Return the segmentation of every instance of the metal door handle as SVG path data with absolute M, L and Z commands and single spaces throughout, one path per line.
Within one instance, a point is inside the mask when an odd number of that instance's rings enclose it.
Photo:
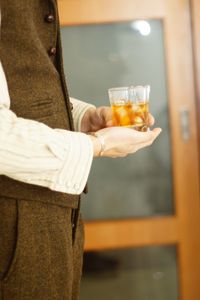
M 188 141 L 189 141 L 191 136 L 190 129 L 189 112 L 189 108 L 186 106 L 185 106 L 180 109 L 180 123 L 182 139 L 187 142 Z

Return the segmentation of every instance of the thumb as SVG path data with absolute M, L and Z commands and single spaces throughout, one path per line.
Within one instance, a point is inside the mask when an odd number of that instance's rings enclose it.
M 107 122 L 106 120 L 106 127 L 112 127 L 114 125 L 112 120 L 108 120 Z
M 160 128 L 155 128 L 151 131 L 155 134 L 154 135 L 155 138 L 159 136 L 159 135 L 162 131 L 162 129 Z

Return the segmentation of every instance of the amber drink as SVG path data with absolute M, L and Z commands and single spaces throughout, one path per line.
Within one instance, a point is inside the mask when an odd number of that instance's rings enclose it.
M 129 87 L 131 88 L 126 87 L 109 89 L 109 96 L 111 104 L 112 109 L 113 125 L 116 126 L 123 126 L 133 128 L 140 131 L 146 131 L 148 128 L 148 123 L 149 101 L 149 93 L 150 89 L 149 86 L 142 87 L 141 85 L 136 87 Z

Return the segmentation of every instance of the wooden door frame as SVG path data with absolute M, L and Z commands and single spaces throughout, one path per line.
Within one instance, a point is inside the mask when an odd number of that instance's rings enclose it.
M 192 32 L 193 46 L 193 56 L 194 68 L 195 88 L 196 95 L 197 111 L 198 134 L 199 148 L 200 150 L 200 121 L 198 117 L 199 115 L 200 117 L 200 2 L 197 0 L 190 0 L 191 14 L 192 18 L 191 19 Z
M 127 21 L 137 19 L 162 19 L 164 24 L 167 76 L 167 81 L 171 130 L 173 169 L 175 212 L 175 216 L 109 221 L 101 221 L 87 222 L 85 227 L 86 233 L 86 240 L 85 249 L 90 250 L 157 245 L 176 244 L 178 251 L 180 294 L 180 300 L 195 300 L 200 299 L 200 286 L 199 282 L 200 272 L 200 243 L 199 230 L 200 226 L 199 183 L 199 161 L 195 96 L 194 83 L 194 71 L 193 66 L 190 4 L 189 0 L 93 0 L 58 0 L 61 25 L 66 26 Z M 180 127 L 180 111 L 183 106 L 189 109 L 191 139 L 187 142 L 182 139 Z M 198 76 L 200 76 L 200 56 L 198 62 Z M 200 7 L 198 0 L 193 1 Z M 200 51 L 200 38 L 198 42 Z

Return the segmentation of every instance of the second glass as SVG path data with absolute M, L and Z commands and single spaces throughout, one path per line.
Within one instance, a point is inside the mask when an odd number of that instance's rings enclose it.
M 108 90 L 110 102 L 112 108 L 113 124 L 115 126 L 121 126 L 130 127 L 140 131 L 147 131 L 148 127 L 148 121 L 149 103 L 150 85 L 145 86 L 127 87 L 122 87 L 112 88 Z

